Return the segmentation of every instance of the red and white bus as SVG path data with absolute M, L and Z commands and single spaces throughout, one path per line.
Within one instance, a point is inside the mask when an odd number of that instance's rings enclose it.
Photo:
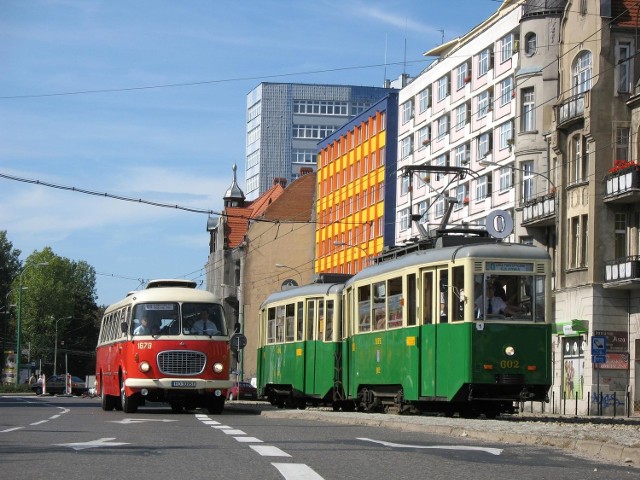
M 211 414 L 222 413 L 228 389 L 233 385 L 229 377 L 231 357 L 228 332 L 222 304 L 212 293 L 196 289 L 196 283 L 188 280 L 153 280 L 142 290 L 129 293 L 126 298 L 108 307 L 103 316 L 96 353 L 96 388 L 101 397 L 102 409 L 107 411 L 115 409 L 133 413 L 147 401 L 169 403 L 174 413 L 199 407 L 207 408 Z

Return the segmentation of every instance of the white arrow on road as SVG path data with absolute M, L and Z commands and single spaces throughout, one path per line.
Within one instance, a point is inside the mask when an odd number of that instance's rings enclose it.
M 131 424 L 149 422 L 175 422 L 179 420 L 161 419 L 142 419 L 124 418 L 126 419 L 115 421 L 109 421 L 110 423 Z
M 401 444 L 383 441 L 375 440 L 367 438 L 356 438 L 359 440 L 376 443 L 386 446 L 396 448 L 406 448 L 429 449 L 436 449 L 459 450 L 479 451 L 483 451 L 495 455 L 500 455 L 504 449 L 491 448 L 468 446 L 457 445 L 449 446 L 444 445 L 440 446 L 434 446 L 412 445 Z
M 110 447 L 126 445 L 130 443 L 118 442 L 111 442 L 116 438 L 103 438 L 88 442 L 84 442 L 61 444 L 55 444 L 56 446 L 60 446 L 72 448 L 75 450 L 82 450 L 91 448 Z

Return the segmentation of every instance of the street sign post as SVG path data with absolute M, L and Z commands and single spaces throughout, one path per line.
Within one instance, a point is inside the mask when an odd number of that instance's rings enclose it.
M 598 414 L 601 415 L 602 413 L 602 405 L 600 399 L 601 398 L 600 391 L 599 373 L 600 371 L 599 365 L 605 363 L 606 363 L 606 336 L 591 336 L 591 351 L 592 363 L 596 365 L 597 373 L 597 378 L 598 406 Z

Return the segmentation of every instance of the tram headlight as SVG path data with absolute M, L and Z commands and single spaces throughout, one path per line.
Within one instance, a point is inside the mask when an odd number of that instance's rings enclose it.
M 512 346 L 507 346 L 504 351 L 507 356 L 514 356 L 515 354 L 515 348 Z
M 222 363 L 215 363 L 213 366 L 213 371 L 216 373 L 220 373 L 222 372 L 224 367 Z
M 145 361 L 143 361 L 139 366 L 140 371 L 144 372 L 145 373 L 149 372 L 151 369 L 151 367 L 149 363 Z

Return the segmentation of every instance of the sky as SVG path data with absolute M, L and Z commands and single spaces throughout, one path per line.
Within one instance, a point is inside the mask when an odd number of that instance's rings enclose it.
M 422 53 L 471 29 L 496 11 L 502 2 L 494 0 L 262 0 L 228 1 L 206 0 L 0 0 L 0 228 L 24 258 L 49 246 L 57 256 L 89 263 L 95 270 L 98 305 L 109 305 L 153 278 L 189 278 L 205 284 L 205 266 L 209 252 L 208 213 L 223 211 L 222 197 L 232 181 L 232 166 L 237 163 L 239 184 L 244 191 L 246 95 L 261 82 L 339 84 L 382 86 L 384 78 L 395 79 L 403 72 L 415 77 L 432 61 Z M 144 200 L 136 203 L 112 197 Z

